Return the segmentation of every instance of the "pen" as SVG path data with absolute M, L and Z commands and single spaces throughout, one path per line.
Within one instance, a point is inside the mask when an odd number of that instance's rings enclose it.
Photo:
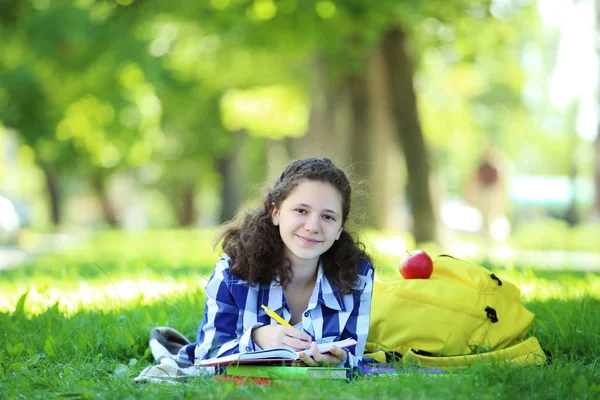
M 284 326 L 292 327 L 292 325 L 290 324 L 272 310 L 265 306 L 266 305 L 261 305 L 261 306 L 270 317 L 271 317 L 280 324 Z

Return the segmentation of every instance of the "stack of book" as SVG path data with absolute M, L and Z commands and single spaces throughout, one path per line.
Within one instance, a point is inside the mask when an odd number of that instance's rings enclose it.
M 301 359 L 300 354 L 304 353 L 311 356 L 310 349 L 302 352 L 297 352 L 290 348 L 280 347 L 266 350 L 242 353 L 198 361 L 196 365 L 204 367 L 211 366 L 224 368 L 224 373 L 215 376 L 215 380 L 231 380 L 237 382 L 245 382 L 252 381 L 258 384 L 267 384 L 274 380 L 285 379 L 289 380 L 316 379 L 346 379 L 348 368 L 322 367 L 313 367 L 291 366 L 290 364 Z M 327 353 L 333 345 L 343 348 L 356 345 L 358 342 L 352 339 L 348 339 L 338 342 L 318 344 L 319 353 Z
M 303 353 L 312 356 L 310 349 L 299 352 L 287 347 L 279 347 L 266 350 L 247 352 L 218 357 L 197 361 L 195 365 L 204 367 L 211 366 L 227 366 L 231 364 L 263 364 L 276 362 L 283 363 L 290 363 L 301 359 L 300 354 Z M 318 344 L 318 351 L 321 353 L 328 353 L 333 345 L 344 348 L 356 345 L 358 342 L 353 339 L 346 339 L 344 340 L 335 342 Z

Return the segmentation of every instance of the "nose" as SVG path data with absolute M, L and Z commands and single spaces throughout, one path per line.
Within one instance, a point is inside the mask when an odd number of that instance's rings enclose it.
M 319 231 L 319 216 L 315 214 L 310 214 L 312 215 L 309 215 L 305 222 L 304 227 L 307 232 L 316 233 L 320 232 Z

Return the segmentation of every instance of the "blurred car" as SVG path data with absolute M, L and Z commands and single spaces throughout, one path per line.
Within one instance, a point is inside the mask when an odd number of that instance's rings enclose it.
M 8 199 L 0 195 L 0 245 L 12 244 L 16 244 L 18 236 L 22 226 L 21 219 L 18 214 L 13 203 Z

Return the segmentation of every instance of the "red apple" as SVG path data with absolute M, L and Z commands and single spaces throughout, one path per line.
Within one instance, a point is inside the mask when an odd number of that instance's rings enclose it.
M 424 250 L 416 250 L 405 255 L 402 259 L 400 263 L 399 271 L 405 279 L 426 279 L 430 277 L 433 271 L 433 263 L 431 258 Z

